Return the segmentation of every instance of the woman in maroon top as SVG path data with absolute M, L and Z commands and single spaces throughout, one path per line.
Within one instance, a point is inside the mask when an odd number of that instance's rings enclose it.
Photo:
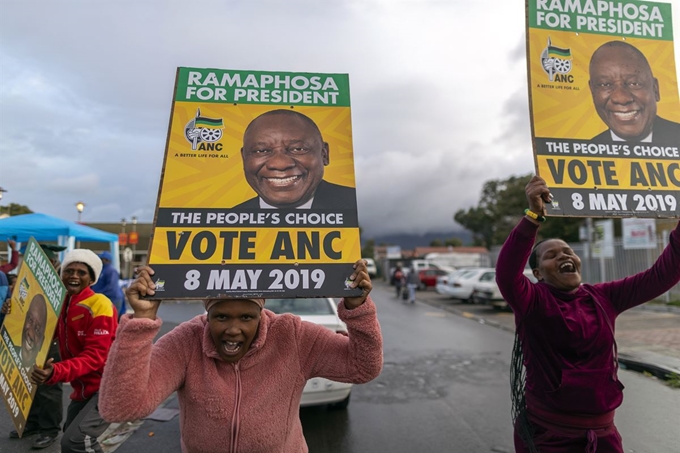
M 581 261 L 567 243 L 558 239 L 550 239 L 534 244 L 539 226 L 545 212 L 544 203 L 552 201 L 549 189 L 542 178 L 535 175 L 525 188 L 530 210 L 509 235 L 498 257 L 496 278 L 502 294 L 514 311 L 517 335 L 513 356 L 512 382 L 513 414 L 515 421 L 515 447 L 517 452 L 554 453 L 558 452 L 623 453 L 621 438 L 614 424 L 614 411 L 623 401 L 623 386 L 616 376 L 618 366 L 614 336 L 614 322 L 619 313 L 662 295 L 680 281 L 680 225 L 671 233 L 669 245 L 649 270 L 620 280 L 592 285 L 581 283 Z M 528 259 L 538 283 L 533 284 L 522 273 Z

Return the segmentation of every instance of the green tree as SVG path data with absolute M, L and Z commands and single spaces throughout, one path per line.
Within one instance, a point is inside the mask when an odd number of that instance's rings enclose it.
M 431 241 L 429 245 L 432 247 L 441 247 L 445 244 L 444 243 L 441 239 L 435 239 Z
M 9 205 L 5 206 L 0 206 L 0 214 L 6 214 L 10 216 L 14 216 L 24 214 L 30 214 L 34 212 L 29 208 L 27 206 L 14 203 L 10 203 Z
M 361 251 L 361 256 L 365 258 L 374 258 L 375 254 L 374 250 L 375 246 L 375 243 L 374 239 L 369 239 L 365 241 Z
M 490 180 L 484 184 L 478 205 L 467 210 L 458 210 L 454 215 L 454 220 L 469 230 L 474 234 L 474 244 L 489 247 L 502 244 L 522 216 L 527 204 L 524 188 L 533 175 L 512 176 L 503 180 Z M 539 235 L 544 238 L 551 237 L 557 237 L 569 242 L 578 241 L 578 231 L 584 220 L 579 218 L 551 217 L 542 225 Z
M 455 247 L 462 246 L 463 244 L 461 240 L 459 238 L 455 237 L 451 237 L 451 238 L 445 240 L 444 245 L 447 246 Z

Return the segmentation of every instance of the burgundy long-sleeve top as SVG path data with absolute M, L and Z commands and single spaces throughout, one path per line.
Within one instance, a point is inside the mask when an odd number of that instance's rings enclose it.
M 614 323 L 617 316 L 624 311 L 662 295 L 680 281 L 680 223 L 670 235 L 670 242 L 653 266 L 648 270 L 620 280 L 593 285 L 583 284 L 573 293 L 563 292 L 543 282 L 533 283 L 522 274 L 536 238 L 538 226 L 524 217 L 510 234 L 500 252 L 496 268 L 496 277 L 500 291 L 514 312 L 517 332 L 522 343 L 526 372 L 526 393 L 527 407 L 531 410 L 532 402 L 537 401 L 559 412 L 597 415 L 613 410 L 621 404 L 623 386 L 617 379 L 614 345 Z

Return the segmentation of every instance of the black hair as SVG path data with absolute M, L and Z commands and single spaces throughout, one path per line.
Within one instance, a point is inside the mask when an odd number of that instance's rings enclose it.
M 529 419 L 527 414 L 526 401 L 526 369 L 524 365 L 524 356 L 522 343 L 516 328 L 511 360 L 510 374 L 511 396 L 512 407 L 511 412 L 513 423 L 518 434 L 527 449 L 530 453 L 538 453 L 534 443 L 535 428 Z
M 96 281 L 94 280 L 96 279 L 94 270 L 88 264 L 84 263 L 86 266 L 88 270 L 89 274 L 90 277 L 92 282 Z
M 545 242 L 552 239 L 545 239 L 536 243 L 533 248 L 529 258 L 529 263 L 530 267 L 532 270 L 537 268 L 538 267 L 537 258 L 538 260 L 537 253 L 538 246 Z

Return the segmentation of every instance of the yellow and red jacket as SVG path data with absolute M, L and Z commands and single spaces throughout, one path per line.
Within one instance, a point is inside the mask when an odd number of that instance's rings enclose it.
M 60 382 L 70 382 L 74 391 L 70 396 L 71 400 L 82 401 L 87 399 L 99 390 L 102 373 L 117 329 L 117 314 L 115 308 L 109 299 L 105 295 L 95 293 L 88 287 L 76 295 L 67 297 L 61 312 L 56 331 L 62 361 L 55 363 L 52 375 L 46 384 L 50 385 Z

